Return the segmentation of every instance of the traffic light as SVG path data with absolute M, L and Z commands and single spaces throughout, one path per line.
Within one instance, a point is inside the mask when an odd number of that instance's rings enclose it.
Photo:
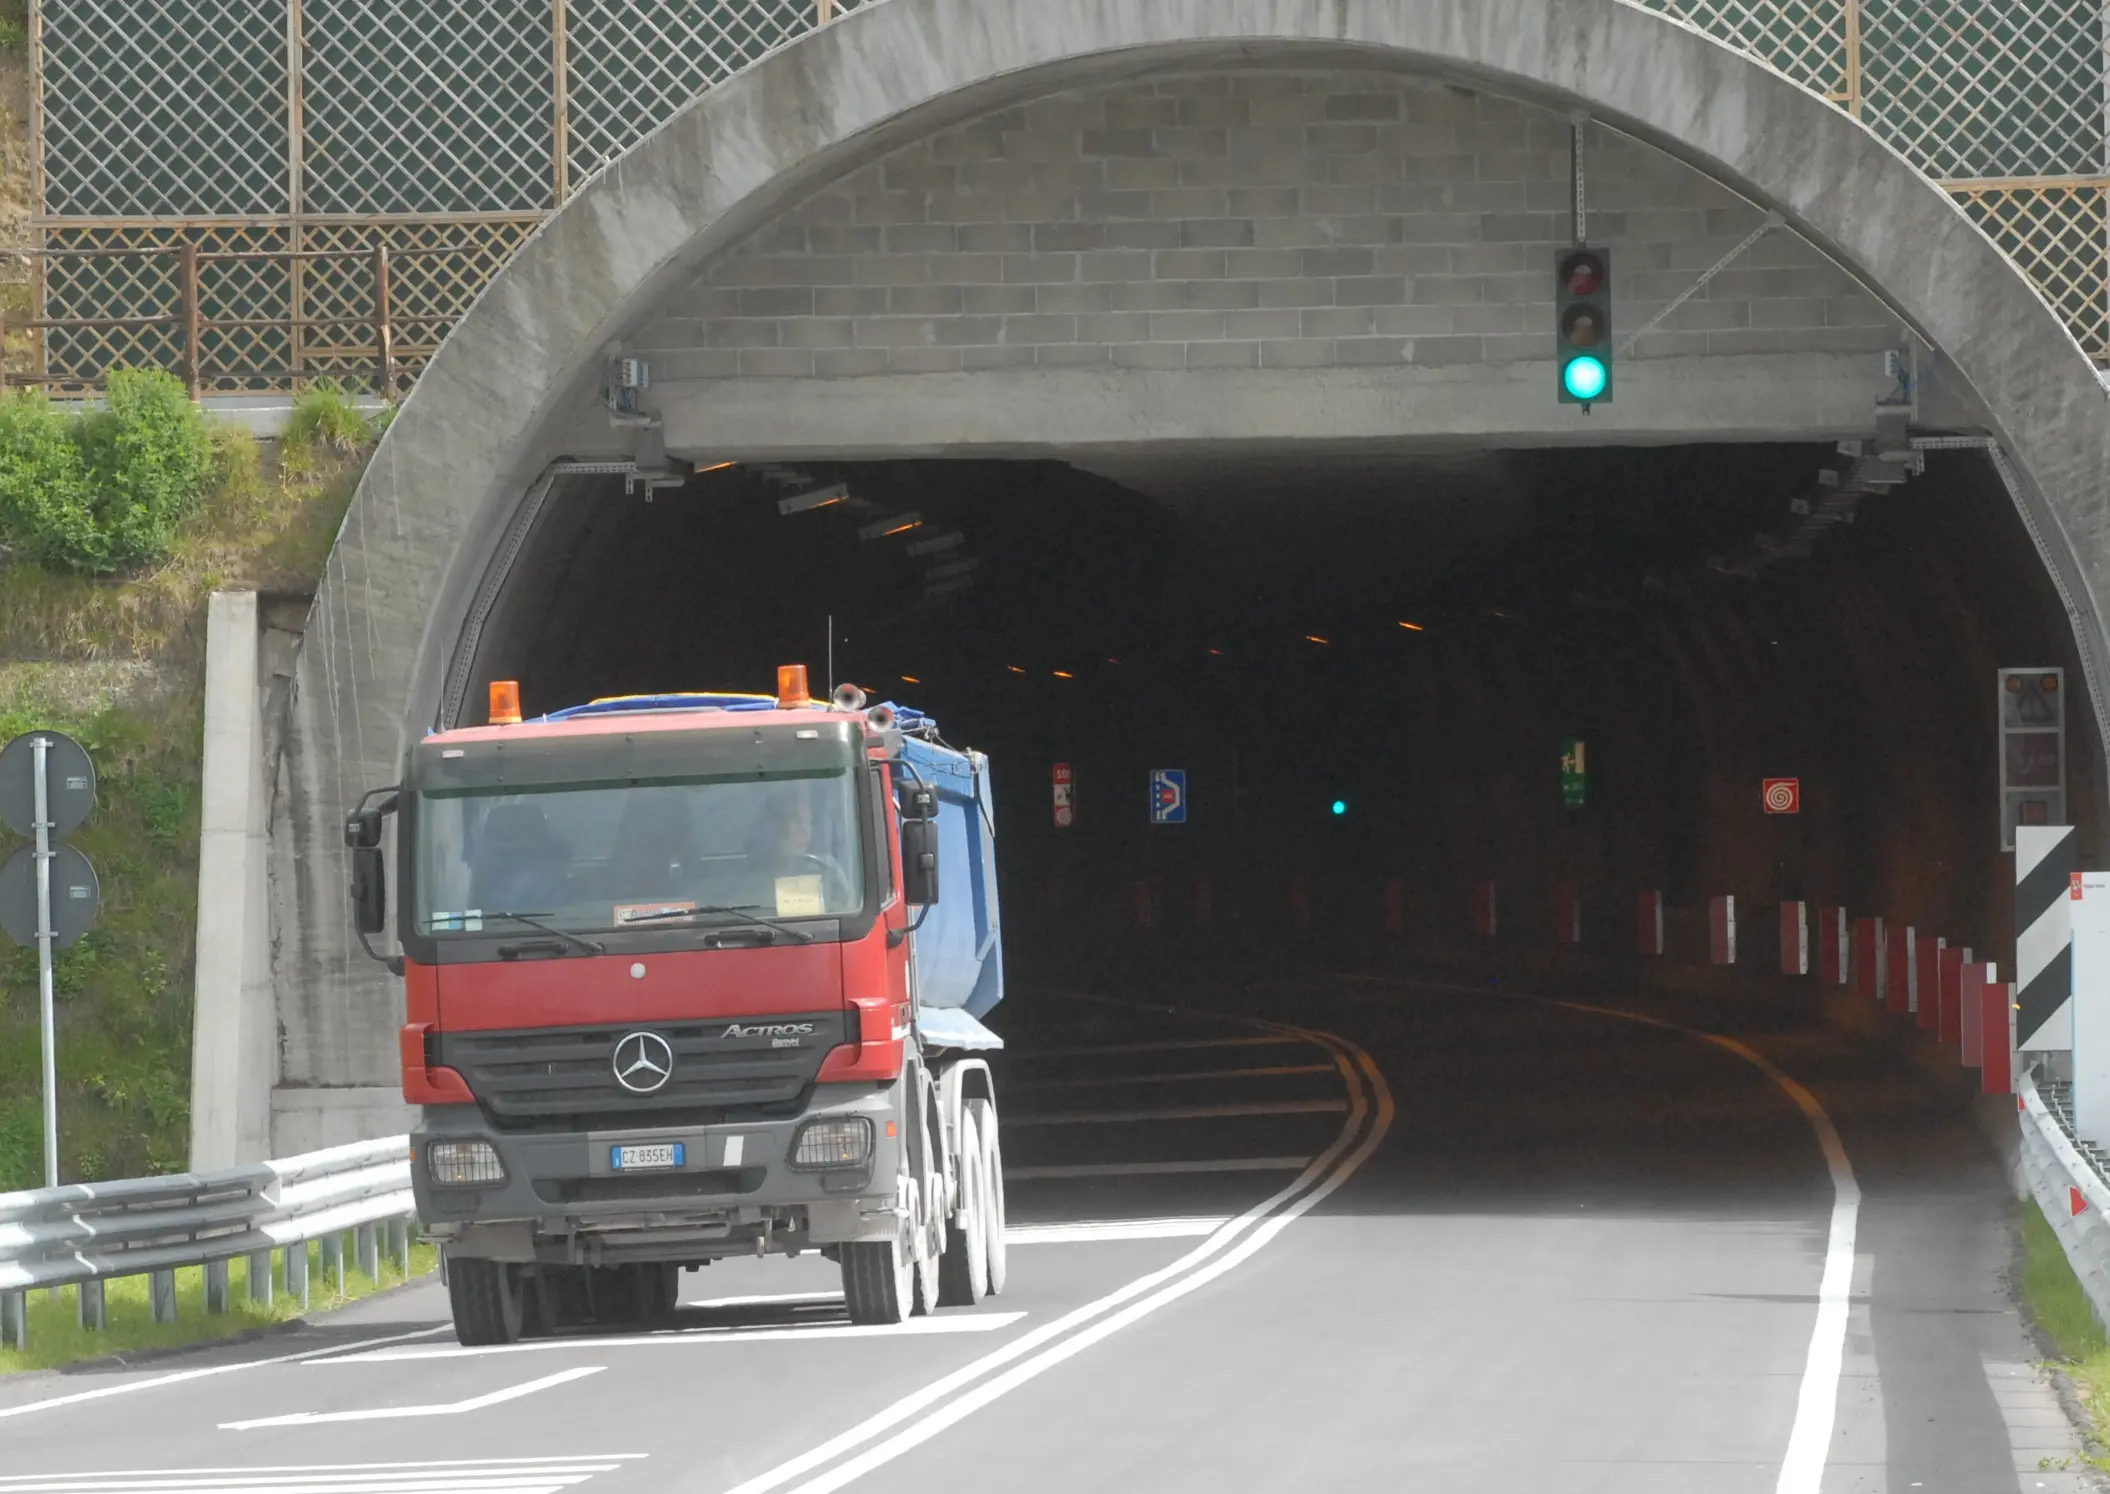
M 1607 249 L 1576 246 L 1556 250 L 1556 301 L 1557 391 L 1560 402 L 1587 405 L 1612 400 L 1611 262 Z

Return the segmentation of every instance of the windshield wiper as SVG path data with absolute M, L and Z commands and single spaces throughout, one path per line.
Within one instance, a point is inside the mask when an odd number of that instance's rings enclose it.
M 588 954 L 597 955 L 605 953 L 605 946 L 596 941 L 588 939 L 541 921 L 551 916 L 547 913 L 496 912 L 482 911 L 479 916 L 483 919 L 501 919 L 519 923 L 548 934 Z M 505 954 L 503 947 L 499 952 Z
M 707 906 L 679 909 L 665 909 L 639 915 L 625 920 L 622 927 L 706 915 L 717 915 L 735 917 L 783 933 L 801 944 L 813 942 L 814 936 L 802 930 L 761 915 L 758 910 L 760 905 L 741 905 L 737 906 Z

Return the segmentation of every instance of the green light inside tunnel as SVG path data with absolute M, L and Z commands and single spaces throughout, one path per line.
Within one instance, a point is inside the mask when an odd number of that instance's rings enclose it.
M 1331 813 L 1336 816 L 1342 816 L 1346 814 L 1348 807 L 1347 802 L 1342 799 L 1335 799 L 1331 805 Z
M 1592 356 L 1584 355 L 1571 359 L 1562 370 L 1563 385 L 1571 397 L 1587 402 L 1601 396 L 1607 383 L 1607 371 L 1602 361 Z

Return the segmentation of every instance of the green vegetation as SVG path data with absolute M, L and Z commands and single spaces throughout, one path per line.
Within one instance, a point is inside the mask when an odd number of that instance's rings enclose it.
M 105 908 L 96 928 L 58 959 L 61 1173 L 70 1180 L 138 1175 L 182 1167 L 187 1153 L 192 952 L 195 926 L 204 612 L 211 591 L 236 586 L 297 598 L 311 593 L 356 481 L 360 457 L 351 455 L 303 474 L 268 473 L 258 443 L 240 430 L 212 429 L 202 498 L 171 536 L 167 562 L 150 572 L 117 580 L 17 563 L 0 570 L 0 741 L 36 726 L 79 736 L 96 758 L 103 788 L 96 816 L 71 838 L 98 868 Z M 41 1185 L 40 1048 L 35 954 L 0 941 L 0 1191 Z M 0 858 L 15 845 L 0 831 Z
M 0 401 L 0 539 L 16 556 L 55 570 L 107 574 L 161 561 L 171 551 L 178 527 L 199 505 L 213 465 L 212 443 L 205 419 L 175 376 L 159 368 L 113 371 L 103 407 L 73 413 L 52 404 L 40 391 L 22 390 Z
M 309 1245 L 311 1303 L 305 1311 L 283 1293 L 283 1269 L 274 1262 L 275 1300 L 269 1307 L 249 1301 L 246 1259 L 230 1262 L 230 1311 L 217 1316 L 204 1313 L 202 1269 L 178 1270 L 178 1315 L 173 1323 L 152 1322 L 146 1277 L 131 1277 L 109 1282 L 105 1290 L 106 1330 L 92 1333 L 78 1328 L 75 1290 L 62 1287 L 55 1300 L 44 1291 L 31 1294 L 27 1351 L 0 1350 L 0 1374 L 50 1368 L 117 1354 L 133 1354 L 219 1339 L 345 1305 L 407 1279 L 386 1257 L 377 1281 L 348 1266 L 343 1294 L 335 1292 L 322 1274 L 319 1244 Z M 412 1245 L 410 1278 L 424 1276 L 437 1268 L 436 1247 Z
M 306 476 L 332 461 L 358 450 L 375 440 L 386 418 L 378 419 L 357 407 L 352 389 L 335 380 L 318 380 L 296 397 L 282 436 L 281 458 L 287 473 Z
M 2022 1283 L 2024 1302 L 2033 1321 L 2052 1341 L 2063 1361 L 2061 1366 L 2089 1411 L 2094 1443 L 2089 1460 L 2100 1468 L 2110 1469 L 2110 1457 L 2102 1457 L 2102 1449 L 2110 1446 L 2110 1341 L 2099 1324 L 2049 1222 L 2033 1199 L 2024 1201 L 2022 1213 L 2023 1256 Z

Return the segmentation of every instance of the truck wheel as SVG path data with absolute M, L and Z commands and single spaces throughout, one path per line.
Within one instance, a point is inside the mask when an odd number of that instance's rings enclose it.
M 910 1317 L 915 1271 L 907 1225 L 890 1241 L 860 1241 L 843 1244 L 840 1248 L 844 1297 L 851 1322 L 863 1325 L 895 1325 Z
M 980 1144 L 984 1187 L 983 1230 L 987 1262 L 988 1295 L 999 1295 L 1004 1288 L 1007 1277 L 1006 1204 L 998 1118 L 994 1100 L 976 1097 L 967 1102 L 967 1111 L 974 1121 Z
M 502 1262 L 461 1257 L 450 1262 L 447 1286 L 458 1341 L 465 1346 L 503 1345 L 518 1341 L 524 1333 L 526 1274 Z
M 985 1161 L 974 1116 L 963 1114 L 958 1161 L 963 1196 L 940 1266 L 939 1306 L 974 1306 L 986 1295 L 988 1284 L 986 1244 L 986 1200 Z
M 927 1170 L 917 1193 L 918 1204 L 917 1217 L 920 1253 L 915 1263 L 913 1311 L 915 1315 L 931 1315 L 939 1306 L 941 1264 L 947 1249 L 947 1233 L 942 1166 L 933 1146 L 926 1159 Z M 935 1143 L 936 1131 L 933 1127 L 930 1133 Z

